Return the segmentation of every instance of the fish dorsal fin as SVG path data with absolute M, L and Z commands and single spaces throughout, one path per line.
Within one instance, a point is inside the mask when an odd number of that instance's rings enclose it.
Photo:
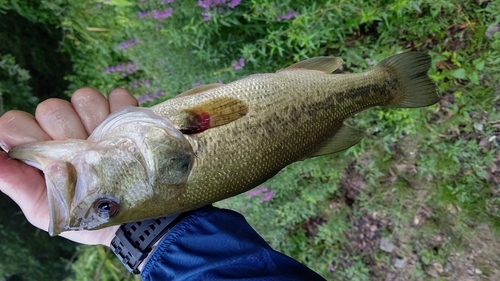
M 351 127 L 344 124 L 332 137 L 320 146 L 311 154 L 305 158 L 310 158 L 323 155 L 329 154 L 347 149 L 355 145 L 361 141 L 364 136 L 364 131 L 359 130 Z
M 222 83 L 211 83 L 213 84 L 202 85 L 195 87 L 176 96 L 177 97 L 182 97 L 194 95 L 205 91 L 213 89 L 219 87 L 223 85 Z
M 248 111 L 248 105 L 241 100 L 229 97 L 219 97 L 186 110 L 185 111 L 188 115 L 185 125 L 179 130 L 185 134 L 191 134 L 200 133 L 208 129 L 228 124 L 246 115 Z
M 343 60 L 341 58 L 330 56 L 324 56 L 320 57 L 311 58 L 294 64 L 286 68 L 276 71 L 279 72 L 299 69 L 303 69 L 321 71 L 329 74 L 336 70 L 343 64 Z

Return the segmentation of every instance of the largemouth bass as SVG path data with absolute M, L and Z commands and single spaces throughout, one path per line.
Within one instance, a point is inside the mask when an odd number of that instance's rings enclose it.
M 304 159 L 344 150 L 358 143 L 364 133 L 342 124 L 345 119 L 365 109 L 375 106 L 404 107 L 421 107 L 435 104 L 440 98 L 435 85 L 426 74 L 430 67 L 430 57 L 424 53 L 408 52 L 385 59 L 371 70 L 357 74 L 330 74 L 343 63 L 339 57 L 317 57 L 294 64 L 275 73 L 255 74 L 228 84 L 212 84 L 198 87 L 150 108 L 127 108 L 108 117 L 87 140 L 50 141 L 23 145 L 12 149 L 8 155 L 44 171 L 51 214 L 49 233 L 55 235 L 68 230 L 96 229 L 191 210 L 244 192 L 260 184 L 291 163 Z

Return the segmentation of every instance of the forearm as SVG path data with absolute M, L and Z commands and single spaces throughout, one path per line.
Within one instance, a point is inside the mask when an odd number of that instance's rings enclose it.
M 287 256 L 275 251 L 257 234 L 240 214 L 232 211 L 219 209 L 212 207 L 204 207 L 190 214 L 172 228 L 160 241 L 140 268 L 142 280 L 232 280 L 244 278 L 244 280 L 325 280 L 310 269 Z

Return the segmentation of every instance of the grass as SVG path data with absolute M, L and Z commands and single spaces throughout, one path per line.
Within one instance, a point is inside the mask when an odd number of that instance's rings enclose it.
M 228 82 L 255 72 L 271 72 L 304 58 L 320 55 L 337 55 L 347 63 L 339 70 L 346 73 L 363 71 L 385 58 L 398 52 L 416 50 L 429 53 L 432 58 L 431 76 L 444 96 L 439 104 L 424 109 L 400 109 L 374 108 L 361 113 L 345 123 L 367 131 L 367 137 L 358 145 L 344 152 L 294 163 L 261 186 L 268 189 L 257 195 L 247 193 L 219 202 L 218 206 L 238 210 L 273 247 L 309 266 L 328 280 L 454 280 L 471 276 L 492 281 L 499 275 L 500 224 L 499 155 L 500 135 L 500 33 L 488 38 L 483 35 L 489 25 L 499 22 L 499 3 L 492 1 L 436 1 L 404 0 L 381 3 L 377 1 L 278 1 L 243 1 L 236 7 L 214 6 L 209 9 L 209 21 L 204 21 L 203 9 L 193 1 L 177 1 L 165 5 L 150 1 L 111 0 L 97 3 L 72 3 L 71 8 L 61 11 L 61 25 L 66 33 L 63 49 L 72 54 L 76 75 L 66 77 L 73 83 L 71 89 L 91 85 L 106 93 L 115 86 L 128 87 L 147 107 L 201 83 Z M 133 280 L 138 278 L 126 274 L 117 262 L 109 257 L 104 248 L 84 247 L 80 256 L 72 264 L 74 275 L 67 280 Z M 119 71 L 106 74 L 105 69 L 131 61 L 138 70 L 124 76 Z M 139 12 L 162 10 L 173 7 L 172 18 L 137 17 Z M 118 44 L 136 37 L 137 43 L 125 49 L 117 49 Z M 393 247 L 392 252 L 380 249 L 381 241 L 388 241 Z M 277 17 L 296 11 L 290 19 L 277 21 Z M 244 67 L 235 70 L 233 62 L 244 59 Z

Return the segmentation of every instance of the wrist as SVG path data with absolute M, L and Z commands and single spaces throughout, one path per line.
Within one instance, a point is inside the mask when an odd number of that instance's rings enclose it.
M 139 222 L 127 223 L 119 227 L 115 234 L 115 236 L 111 242 L 110 247 L 112 251 L 119 259 L 129 272 L 136 274 L 139 274 L 145 263 L 151 254 L 153 249 L 169 230 L 185 217 L 189 213 L 181 213 L 162 218 L 145 220 Z
M 151 255 L 152 256 L 154 252 L 154 251 L 157 246 L 163 239 L 168 233 L 168 232 L 166 233 L 160 237 L 159 238 L 157 242 L 151 247 L 151 251 L 149 253 L 144 259 L 138 266 L 137 268 L 139 272 L 143 272 L 142 271 L 144 267 L 148 261 Z

